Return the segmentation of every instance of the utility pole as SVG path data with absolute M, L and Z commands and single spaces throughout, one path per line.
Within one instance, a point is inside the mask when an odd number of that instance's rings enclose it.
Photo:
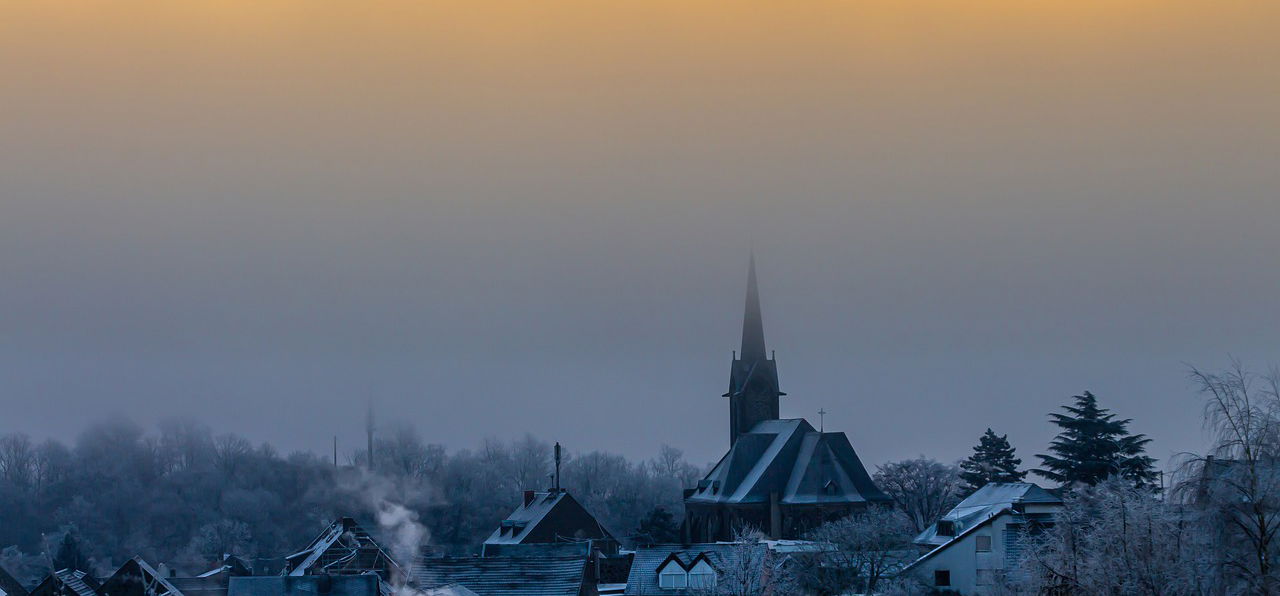
M 338 440 L 337 435 L 334 435 L 333 440 L 333 466 L 336 468 L 338 465 Z

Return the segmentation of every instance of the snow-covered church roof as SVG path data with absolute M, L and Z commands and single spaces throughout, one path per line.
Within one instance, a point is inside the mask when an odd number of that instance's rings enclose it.
M 763 420 L 737 439 L 729 451 L 706 476 L 685 500 L 690 503 L 761 503 L 769 501 L 771 493 L 778 493 L 781 504 L 809 504 L 863 502 L 884 502 L 890 500 L 873 482 L 844 433 L 818 431 L 803 419 Z

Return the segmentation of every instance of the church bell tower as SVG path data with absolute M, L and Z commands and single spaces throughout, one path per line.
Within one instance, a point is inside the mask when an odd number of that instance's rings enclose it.
M 761 309 L 753 254 L 749 263 L 748 281 L 741 350 L 732 361 L 729 391 L 724 396 L 730 399 L 730 445 L 760 422 L 779 419 L 779 397 L 786 394 L 780 391 L 775 360 L 767 354 L 765 345 Z

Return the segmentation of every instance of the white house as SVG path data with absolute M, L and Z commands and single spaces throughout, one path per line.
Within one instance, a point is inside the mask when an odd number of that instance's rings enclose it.
M 1022 542 L 1026 535 L 1052 524 L 1054 515 L 1062 506 L 1061 498 L 1032 483 L 992 483 L 983 487 L 959 504 L 915 539 L 915 543 L 929 550 L 905 569 L 904 573 L 912 574 L 930 586 L 967 595 L 980 595 L 988 593 L 989 587 L 997 583 L 1006 571 L 1016 566 L 1021 555 Z

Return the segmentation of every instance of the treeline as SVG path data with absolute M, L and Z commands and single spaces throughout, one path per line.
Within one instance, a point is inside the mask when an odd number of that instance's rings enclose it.
M 66 534 L 72 534 L 94 571 L 106 572 L 136 554 L 195 574 L 211 566 L 226 552 L 267 564 L 302 547 L 338 515 L 349 515 L 373 521 L 379 506 L 392 500 L 417 512 L 434 548 L 453 553 L 471 553 L 519 502 L 521 490 L 547 488 L 552 467 L 552 445 L 529 436 L 513 441 L 485 440 L 479 448 L 450 451 L 441 445 L 425 443 L 412 428 L 398 428 L 375 441 L 373 474 L 366 472 L 367 453 L 361 451 L 336 467 L 332 459 L 305 452 L 282 454 L 267 443 L 257 445 L 235 434 L 216 434 L 204 424 L 189 420 L 168 420 L 150 431 L 124 419 L 91 424 L 70 446 L 54 440 L 38 442 L 19 432 L 0 437 L 0 563 L 24 580 L 44 575 Z M 628 538 L 641 526 L 670 533 L 681 509 L 681 489 L 695 482 L 703 470 L 685 461 L 679 450 L 666 446 L 652 459 L 638 462 L 607 452 L 566 453 L 561 482 L 617 534 Z

